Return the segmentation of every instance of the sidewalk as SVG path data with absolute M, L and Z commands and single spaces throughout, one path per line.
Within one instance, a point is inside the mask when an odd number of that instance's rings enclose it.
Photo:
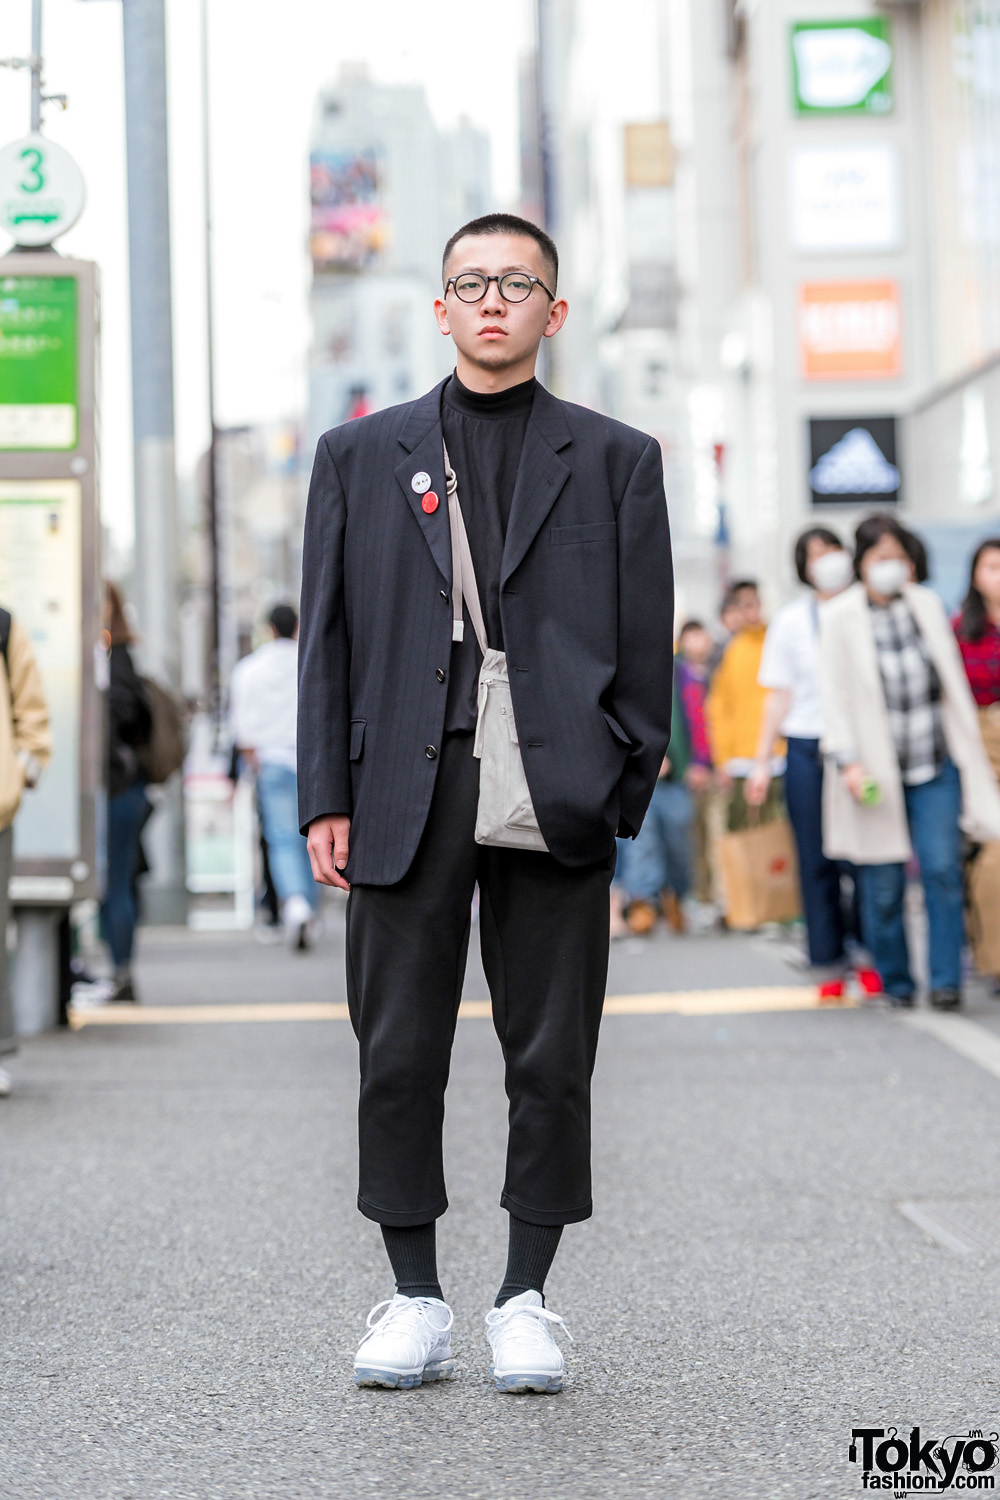
M 456 1309 L 457 1381 L 406 1393 L 354 1390 L 349 1367 L 369 1307 L 392 1291 L 377 1230 L 353 1208 L 357 1052 L 346 1020 L 95 1026 L 30 1041 L 12 1063 L 18 1090 L 1 1107 L 5 1287 L 0 1493 L 21 1500 L 352 1500 L 363 1494 L 530 1500 L 690 1500 L 840 1497 L 864 1493 L 847 1456 L 851 1425 L 920 1424 L 927 1434 L 997 1426 L 995 1302 L 1000 1251 L 1000 1077 L 888 1011 L 806 1009 L 757 1013 L 607 1015 L 595 1088 L 595 1218 L 566 1232 L 547 1295 L 573 1331 L 566 1391 L 557 1398 L 503 1398 L 493 1391 L 481 1323 L 504 1267 L 505 1217 L 496 1203 L 503 1170 L 505 1113 L 500 1052 L 488 1020 L 476 1011 L 459 1025 L 445 1137 L 452 1208 L 440 1227 L 442 1277 Z M 343 1003 L 342 934 L 335 919 L 318 952 L 296 957 L 238 936 L 144 931 L 138 977 L 146 1006 Z M 768 943 L 740 937 L 677 940 L 666 935 L 614 953 L 610 994 L 802 987 Z M 899 1209 L 915 1203 L 933 1229 L 946 1211 L 975 1245 L 949 1249 Z M 467 997 L 486 996 L 477 966 L 471 963 Z

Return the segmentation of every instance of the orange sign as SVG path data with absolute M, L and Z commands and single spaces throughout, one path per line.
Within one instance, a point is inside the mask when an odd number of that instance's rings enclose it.
M 901 313 L 899 284 L 893 280 L 858 280 L 804 283 L 800 288 L 799 327 L 802 372 L 807 379 L 850 379 L 891 378 L 901 374 Z

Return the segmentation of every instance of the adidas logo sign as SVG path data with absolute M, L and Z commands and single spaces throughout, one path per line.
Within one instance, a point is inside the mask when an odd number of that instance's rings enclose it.
M 899 488 L 901 478 L 899 469 L 888 461 L 869 432 L 862 428 L 854 428 L 848 432 L 821 457 L 809 473 L 812 490 L 818 494 L 843 495 L 881 495 L 893 493 Z

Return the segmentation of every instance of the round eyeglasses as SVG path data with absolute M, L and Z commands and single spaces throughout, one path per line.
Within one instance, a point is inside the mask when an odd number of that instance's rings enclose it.
M 485 276 L 479 273 L 466 273 L 448 278 L 445 284 L 445 294 L 449 286 L 453 286 L 457 297 L 465 303 L 477 303 L 486 296 L 490 282 L 496 281 L 500 294 L 506 302 L 517 303 L 526 301 L 536 283 L 554 301 L 554 295 L 536 276 L 520 272 L 509 272 L 499 276 Z

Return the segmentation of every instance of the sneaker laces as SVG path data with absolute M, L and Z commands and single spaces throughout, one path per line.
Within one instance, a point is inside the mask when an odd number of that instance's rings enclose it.
M 506 1336 L 513 1340 L 529 1340 L 537 1335 L 538 1330 L 527 1325 L 519 1328 L 517 1324 L 520 1317 L 533 1317 L 541 1322 L 559 1325 L 572 1343 L 574 1340 L 563 1318 L 543 1306 L 529 1305 L 514 1306 L 513 1303 L 507 1303 L 503 1307 L 490 1309 L 486 1317 L 486 1325 L 488 1330 L 495 1332 L 503 1331 Z
M 396 1324 L 406 1332 L 416 1328 L 424 1321 L 437 1333 L 442 1336 L 452 1328 L 455 1316 L 449 1306 L 427 1298 L 413 1298 L 404 1303 L 392 1298 L 379 1303 L 369 1313 L 366 1326 L 374 1332 L 376 1327 L 386 1330 Z M 439 1312 L 443 1306 L 448 1320 L 440 1325 L 430 1314 Z M 384 1307 L 388 1309 L 381 1318 L 376 1317 Z

